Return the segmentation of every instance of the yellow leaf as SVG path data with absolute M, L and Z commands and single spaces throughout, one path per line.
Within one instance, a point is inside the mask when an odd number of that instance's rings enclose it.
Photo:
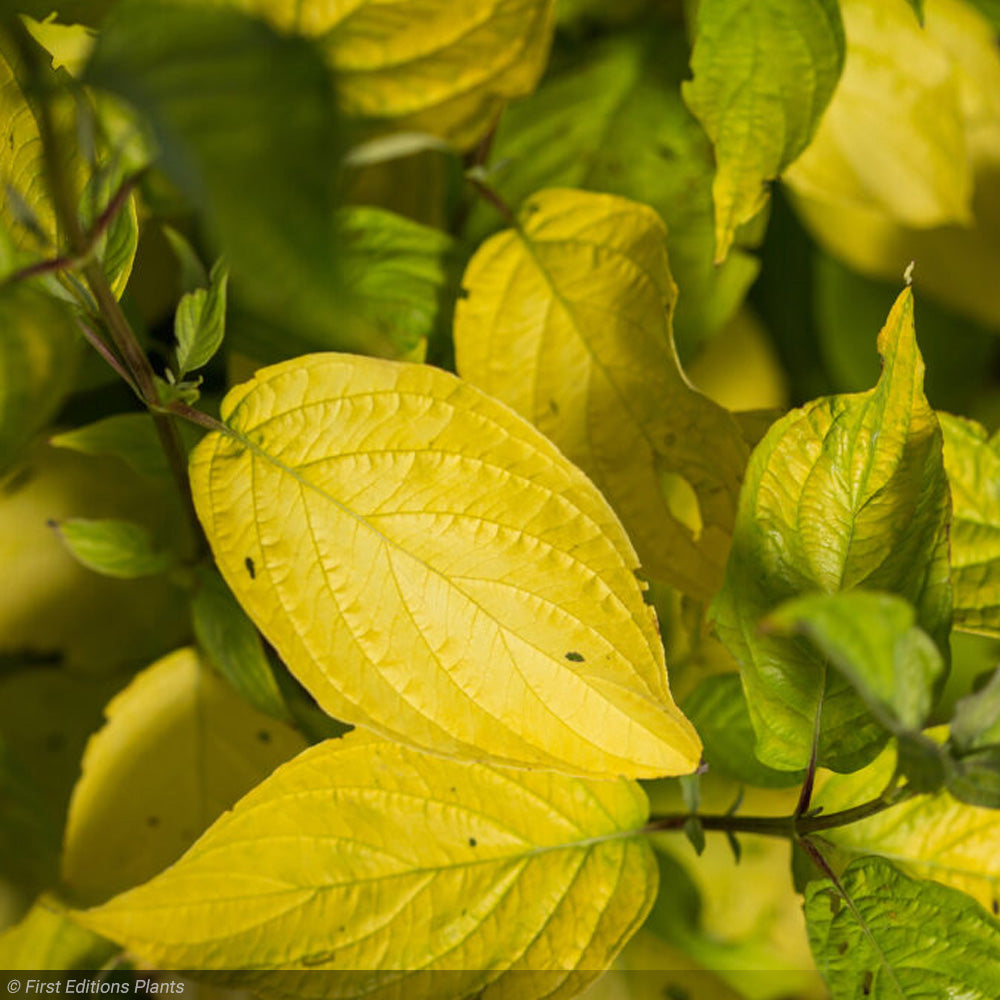
M 0 969 L 8 971 L 29 970 L 66 970 L 99 968 L 116 950 L 113 945 L 77 924 L 69 918 L 62 906 L 53 898 L 41 897 L 19 923 L 0 934 Z
M 294 996 L 444 998 L 480 994 L 486 998 L 573 995 L 609 963 L 646 916 L 657 889 L 656 865 L 645 837 L 638 833 L 648 817 L 648 802 L 637 784 L 625 780 L 592 782 L 548 772 L 513 770 L 436 758 L 358 732 L 313 747 L 279 770 L 218 821 L 177 864 L 152 881 L 78 917 L 84 925 L 109 936 L 146 961 L 160 967 L 235 970 L 339 970 L 323 977 L 233 971 L 227 981 Z
M 93 902 L 142 882 L 171 864 L 224 811 L 280 764 L 305 748 L 305 741 L 292 729 L 249 706 L 189 648 L 170 654 L 142 672 L 106 706 L 106 725 L 92 737 L 83 755 L 82 772 L 71 799 L 63 853 L 63 876 L 68 888 L 82 901 Z
M 956 628 L 988 635 L 1000 636 L 1000 496 L 996 487 L 1000 480 L 1000 439 L 988 437 L 986 430 L 978 423 L 939 412 L 938 417 L 943 433 L 945 467 L 950 483 L 953 508 L 951 539 L 951 559 L 954 594 L 954 623 Z
M 461 148 L 472 146 L 493 123 L 506 100 L 525 95 L 535 87 L 545 67 L 552 36 L 553 0 L 375 0 L 230 0 L 243 7 L 265 15 L 281 27 L 318 39 L 336 73 L 340 100 L 347 113 L 407 131 L 423 131 L 446 138 Z
M 191 456 L 191 478 L 196 507 L 223 575 L 252 619 L 323 708 L 335 717 L 436 752 L 603 776 L 649 776 L 692 771 L 701 754 L 698 738 L 670 697 L 654 612 L 643 602 L 632 551 L 617 519 L 593 485 L 539 433 L 501 404 L 435 368 L 346 355 L 317 354 L 266 368 L 225 397 L 221 413 L 229 429 L 206 436 Z
M 968 893 L 994 914 L 1000 907 L 1000 815 L 997 810 L 966 805 L 954 799 L 945 791 L 934 795 L 922 795 L 862 821 L 825 831 L 824 836 L 849 855 L 878 854 L 902 866 L 916 877 L 933 879 Z M 813 803 L 831 813 L 874 799 L 886 788 L 896 766 L 896 746 L 891 745 L 864 770 L 848 775 L 832 775 L 821 785 Z M 944 732 L 939 731 L 938 738 L 943 740 Z
M 704 600 L 721 584 L 747 451 L 737 423 L 728 412 L 692 388 L 681 371 L 672 342 L 671 315 L 677 292 L 669 271 L 665 228 L 653 210 L 619 196 L 550 189 L 526 201 L 518 228 L 495 235 L 473 256 L 462 283 L 467 295 L 457 303 L 455 326 L 456 358 L 460 374 L 527 417 L 592 477 L 617 511 L 637 548 L 644 573 Z

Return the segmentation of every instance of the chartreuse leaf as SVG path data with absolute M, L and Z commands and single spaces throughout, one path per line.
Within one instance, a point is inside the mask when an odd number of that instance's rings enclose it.
M 839 851 L 852 855 L 876 854 L 889 858 L 916 877 L 933 879 L 969 894 L 995 914 L 1000 908 L 1000 812 L 963 803 L 944 790 L 936 794 L 915 797 L 859 822 L 824 831 L 823 836 L 833 843 Z M 820 785 L 812 803 L 827 813 L 832 813 L 874 799 L 884 791 L 896 768 L 897 756 L 895 746 L 891 744 L 874 762 L 862 770 L 850 775 L 834 775 Z
M 570 996 L 605 967 L 646 916 L 657 891 L 656 862 L 641 829 L 648 816 L 648 801 L 638 785 L 629 781 L 587 781 L 552 772 L 508 769 L 430 756 L 359 732 L 314 746 L 277 771 L 216 822 L 179 862 L 150 882 L 77 917 L 157 967 L 231 970 L 230 982 L 302 996 L 447 998 L 472 995 L 485 988 L 489 997 Z M 339 970 L 318 980 L 242 969 L 307 970 Z
M 506 100 L 531 92 L 544 70 L 552 35 L 553 0 L 473 0 L 457 5 L 449 0 L 416 0 L 404 4 L 365 0 L 333 4 L 320 0 L 229 0 L 271 18 L 280 28 L 296 30 L 318 41 L 336 72 L 340 97 L 346 112 L 384 127 L 435 134 L 467 149 L 492 125 Z
M 960 750 L 972 750 L 995 744 L 1000 745 L 1000 669 L 999 667 L 981 689 L 959 700 L 956 705 L 950 729 L 952 739 Z
M 873 1000 L 913 1000 L 921 998 L 962 996 L 963 1000 L 992 1000 L 1000 987 L 1000 924 L 965 894 L 937 883 L 912 879 L 882 858 L 872 857 L 855 860 L 844 873 L 839 887 L 831 880 L 813 881 L 806 888 L 805 909 L 813 954 L 835 1000 L 869 997 Z
M 936 682 L 941 678 L 944 666 L 940 651 L 928 635 L 915 625 L 916 613 L 907 601 L 893 594 L 861 590 L 829 594 L 815 593 L 796 598 L 781 605 L 764 619 L 761 627 L 774 634 L 804 636 L 845 678 L 864 701 L 878 722 L 891 732 L 920 730 L 931 710 Z
M 175 327 L 177 370 L 175 374 L 179 381 L 187 372 L 196 370 L 208 363 L 221 346 L 225 331 L 226 296 L 228 281 L 228 270 L 220 260 L 212 269 L 207 288 L 200 288 L 184 294 L 178 304 L 175 316 Z
M 36 433 L 54 417 L 72 388 L 80 354 L 80 339 L 69 311 L 61 304 L 34 288 L 20 284 L 0 289 L 0 475 L 7 471 Z
M 115 946 L 72 920 L 63 906 L 51 897 L 41 897 L 19 923 L 0 934 L 0 969 L 8 971 L 31 970 L 79 970 L 100 968 L 116 951 Z
M 756 216 L 767 200 L 766 182 L 775 179 L 808 146 L 840 77 L 845 55 L 844 32 L 838 0 L 699 0 L 691 65 L 695 77 L 682 88 L 684 99 L 704 127 L 715 147 L 717 173 L 713 188 L 715 208 L 715 261 L 726 260 L 736 227 Z
M 654 612 L 643 603 L 635 556 L 619 523 L 597 490 L 546 438 L 504 406 L 443 371 L 428 367 L 322 353 L 267 368 L 226 396 L 220 413 L 229 429 L 207 435 L 191 455 L 194 502 L 221 572 L 251 618 L 322 707 L 335 717 L 441 753 L 546 767 L 602 777 L 677 774 L 694 770 L 701 752 L 697 736 L 670 697 Z
M 939 413 L 938 417 L 944 437 L 944 459 L 951 490 L 953 509 L 951 552 L 955 627 L 989 635 L 1000 636 L 1000 484 L 1000 438 L 990 437 L 982 426 L 970 420 Z
M 826 671 L 825 658 L 803 640 L 761 634 L 758 622 L 783 602 L 804 594 L 866 588 L 898 594 L 915 606 L 916 622 L 946 656 L 950 618 L 948 539 L 950 500 L 941 454 L 941 431 L 922 391 L 923 364 L 914 337 L 912 295 L 908 289 L 899 296 L 877 341 L 884 367 L 877 386 L 869 392 L 821 398 L 775 422 L 750 458 L 725 583 L 710 612 L 720 638 L 738 661 L 757 739 L 756 755 L 772 768 L 797 769 L 808 763 L 820 699 L 823 703 L 819 763 L 838 769 L 854 769 L 871 757 L 884 737 L 849 684 Z
M 150 878 L 176 860 L 215 819 L 279 765 L 305 748 L 305 741 L 290 728 L 252 708 L 200 661 L 193 649 L 181 649 L 140 672 L 105 708 L 106 724 L 90 739 L 82 758 L 82 774 L 73 791 L 64 841 L 62 877 L 77 899 L 93 903 Z
M 197 573 L 197 586 L 192 601 L 192 624 L 200 647 L 209 660 L 230 683 L 249 703 L 262 712 L 277 718 L 288 720 L 289 714 L 257 631 L 225 583 L 214 570 L 202 569 Z
M 825 204 L 838 213 L 847 207 L 884 213 L 898 223 L 919 229 L 970 221 L 973 174 L 963 101 L 976 108 L 972 128 L 984 126 L 988 102 L 975 93 L 977 72 L 985 62 L 976 50 L 974 18 L 963 3 L 950 2 L 937 4 L 942 32 L 922 29 L 908 4 L 900 0 L 841 0 L 847 40 L 847 57 L 841 82 L 812 144 L 784 176 L 796 194 L 808 202 Z M 962 79 L 962 69 L 949 48 L 966 46 L 965 58 L 974 69 L 968 81 Z M 850 261 L 875 249 L 861 247 L 846 257 Z
M 619 197 L 554 189 L 529 198 L 522 209 L 519 227 L 494 236 L 475 253 L 462 282 L 467 294 L 457 305 L 455 323 L 456 360 L 460 374 L 529 419 L 590 475 L 617 511 L 638 551 L 644 573 L 703 600 L 713 595 L 721 581 L 747 449 L 736 421 L 728 412 L 692 388 L 681 370 L 673 346 L 670 322 L 676 291 L 669 269 L 664 224 L 650 208 Z
M 169 569 L 176 559 L 170 551 L 155 548 L 149 532 L 144 526 L 120 519 L 91 519 L 73 518 L 54 524 L 63 542 L 78 561 L 89 569 L 107 576 L 128 579 L 156 575 Z
M 340 133 L 330 73 L 320 53 L 307 40 L 278 33 L 263 22 L 226 7 L 154 0 L 120 2 L 105 20 L 86 73 L 86 82 L 127 102 L 141 116 L 160 148 L 157 163 L 204 214 L 226 254 L 243 301 L 261 318 L 280 327 L 365 347 L 337 323 L 336 168 Z
M 667 224 L 671 270 L 680 290 L 673 325 L 681 356 L 720 327 L 736 311 L 759 267 L 754 257 L 736 248 L 721 265 L 714 265 L 713 161 L 711 144 L 680 96 L 680 81 L 688 75 L 688 45 L 683 27 L 646 23 L 641 32 L 614 36 L 580 49 L 576 58 L 559 60 L 534 94 L 504 111 L 493 144 L 491 183 L 514 209 L 535 192 L 550 187 L 585 188 L 624 196 L 652 206 Z M 496 225 L 496 211 L 480 202 L 470 219 L 473 232 L 484 235 Z

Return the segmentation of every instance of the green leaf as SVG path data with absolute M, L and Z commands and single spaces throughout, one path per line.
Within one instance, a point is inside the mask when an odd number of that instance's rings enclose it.
M 88 455 L 110 455 L 121 459 L 139 474 L 152 479 L 162 479 L 170 477 L 170 469 L 153 423 L 149 416 L 143 413 L 113 415 L 76 429 L 52 436 L 50 443 L 56 447 L 70 449 Z
M 643 602 L 634 554 L 615 515 L 595 488 L 548 440 L 507 408 L 438 368 L 320 353 L 261 370 L 226 396 L 220 413 L 228 429 L 206 436 L 191 456 L 194 501 L 220 571 L 248 614 L 297 677 L 330 715 L 438 752 L 607 777 L 690 773 L 701 756 L 697 736 L 671 699 L 654 612 Z
M 159 167 L 206 215 L 231 266 L 234 288 L 258 315 L 277 326 L 355 349 L 378 348 L 377 344 L 362 344 L 338 323 L 337 236 L 335 222 L 337 171 L 340 132 L 330 74 L 319 52 L 306 40 L 278 33 L 261 22 L 223 7 L 145 0 L 129 0 L 119 4 L 105 20 L 86 74 L 87 83 L 128 101 L 143 117 L 160 147 Z
M 960 802 L 945 790 L 932 795 L 918 796 L 862 821 L 824 831 L 823 836 L 834 844 L 838 851 L 851 855 L 877 854 L 887 857 L 917 877 L 930 878 L 968 893 L 993 913 L 1000 912 L 1000 813 L 992 809 L 980 808 Z M 897 756 L 895 746 L 891 744 L 870 766 L 854 774 L 833 776 L 820 785 L 812 803 L 828 814 L 874 799 L 885 790 L 896 768 Z M 945 734 L 931 732 L 939 742 Z
M 710 142 L 680 97 L 680 81 L 688 75 L 688 47 L 683 28 L 646 24 L 641 32 L 603 39 L 556 63 L 533 96 L 508 107 L 499 123 L 491 159 L 496 166 L 489 180 L 513 209 L 543 188 L 579 188 L 621 195 L 655 208 L 667 226 L 671 268 L 679 289 L 673 327 L 682 356 L 718 329 L 736 312 L 759 268 L 754 256 L 735 248 L 724 263 L 716 267 L 712 186 L 714 164 Z M 487 205 L 475 208 L 470 227 L 477 236 L 496 226 L 494 210 Z
M 975 9 L 986 18 L 995 30 L 1000 30 L 1000 0 L 968 0 L 968 4 Z
M 60 903 L 51 897 L 41 897 L 19 924 L 0 933 L 0 968 L 7 971 L 34 970 L 89 970 L 100 968 L 117 950 L 114 945 L 74 922 Z
M 877 721 L 890 732 L 920 730 L 927 720 L 944 667 L 940 652 L 928 635 L 915 625 L 916 611 L 906 600 L 892 594 L 860 590 L 828 594 L 809 594 L 784 603 L 764 619 L 761 627 L 772 634 L 804 636 L 847 680 L 864 701 Z
M 982 426 L 972 421 L 941 413 L 938 417 L 944 437 L 944 459 L 952 493 L 953 515 L 951 538 L 951 556 L 956 628 L 1000 637 L 1000 492 L 996 485 L 1000 480 L 1000 437 L 989 437 Z
M 908 289 L 900 295 L 878 339 L 884 370 L 874 390 L 819 399 L 776 422 L 753 454 L 746 474 L 725 582 L 710 611 L 719 637 L 738 661 L 757 739 L 756 755 L 769 766 L 791 770 L 804 767 L 809 759 L 817 710 L 823 698 L 819 760 L 825 767 L 852 770 L 871 758 L 882 738 L 867 725 L 868 712 L 851 687 L 837 675 L 824 681 L 824 658 L 803 640 L 760 634 L 757 623 L 783 602 L 800 595 L 866 588 L 899 594 L 916 608 L 916 624 L 930 635 L 947 662 L 951 604 L 948 554 L 949 494 L 941 453 L 941 431 L 922 391 L 923 364 L 914 337 L 912 295 Z
M 305 748 L 305 741 L 289 727 L 256 711 L 202 663 L 193 649 L 180 649 L 140 672 L 105 708 L 106 724 L 89 740 L 82 759 L 82 774 L 72 794 L 63 847 L 63 880 L 78 901 L 95 902 L 149 879 L 175 861 L 214 820 L 278 766 Z
M 522 208 L 518 227 L 494 236 L 479 249 L 467 268 L 455 319 L 456 359 L 459 373 L 530 420 L 590 475 L 619 514 L 638 552 L 645 575 L 706 601 L 721 583 L 747 451 L 740 428 L 729 412 L 692 388 L 682 372 L 673 346 L 670 321 L 676 295 L 666 251 L 667 233 L 659 217 L 647 207 L 616 196 L 553 189 L 533 196 Z
M 162 225 L 162 231 L 170 246 L 178 262 L 180 270 L 180 287 L 183 293 L 188 293 L 207 286 L 209 282 L 208 273 L 196 252 L 187 238 L 177 230 L 168 225 Z
M 963 755 L 954 763 L 955 773 L 949 776 L 947 783 L 948 790 L 953 797 L 967 804 L 1000 810 L 1000 746 L 992 745 Z
M 979 749 L 992 744 L 1000 744 L 1000 668 L 997 669 L 981 689 L 959 700 L 956 705 L 950 729 L 951 739 L 960 751 Z
M 682 703 L 682 707 L 704 743 L 705 757 L 712 771 L 720 771 L 739 781 L 762 787 L 787 787 L 801 782 L 804 772 L 771 769 L 757 760 L 754 750 L 755 736 L 740 679 L 737 673 L 713 675 L 704 679 Z
M 155 549 L 149 531 L 141 525 L 118 519 L 90 519 L 74 518 L 53 524 L 61 539 L 73 555 L 81 564 L 98 573 L 117 578 L 130 579 L 163 573 L 175 563 L 175 557 L 170 551 Z
M 81 343 L 71 315 L 65 306 L 32 287 L 18 284 L 0 288 L 0 476 L 13 465 L 34 436 L 52 420 L 72 389 L 79 360 Z
M 992 1000 L 1000 987 L 1000 923 L 965 894 L 934 882 L 912 880 L 882 858 L 861 858 L 846 869 L 841 881 L 843 892 L 830 880 L 811 882 L 806 890 L 805 908 L 813 953 L 835 1000 L 854 1000 L 865 996 L 877 1000 L 914 1000 L 933 997 L 960 996 L 965 1000 Z
M 183 295 L 177 307 L 175 318 L 176 357 L 177 367 L 176 377 L 179 381 L 189 372 L 201 368 L 208 363 L 221 346 L 225 331 L 226 299 L 228 280 L 228 269 L 219 261 L 211 270 L 208 288 L 201 288 Z
M 129 194 L 95 244 L 94 253 L 101 265 L 117 299 L 123 294 L 131 274 L 139 242 L 139 222 L 135 195 Z M 89 231 L 110 207 L 126 178 L 126 164 L 118 158 L 111 158 L 108 164 L 98 167 L 88 182 L 81 197 L 79 216 L 84 229 Z
M 725 261 L 737 227 L 753 218 L 766 204 L 766 182 L 774 179 L 805 150 L 836 87 L 845 59 L 845 38 L 837 0 L 699 0 L 692 60 L 693 80 L 683 85 L 683 98 L 704 127 L 715 147 L 717 171 L 713 189 L 715 208 L 715 261 Z
M 192 623 L 200 647 L 209 660 L 250 705 L 271 716 L 288 721 L 289 714 L 257 631 L 216 571 L 204 569 L 198 572 L 198 583 L 192 602 Z
M 488 986 L 499 995 L 574 993 L 606 966 L 647 915 L 656 893 L 656 862 L 641 829 L 648 816 L 648 802 L 638 784 L 624 780 L 591 782 L 541 770 L 513 770 L 436 758 L 358 732 L 313 747 L 282 767 L 219 820 L 176 865 L 152 881 L 78 917 L 83 924 L 110 937 L 156 967 L 233 970 L 225 981 L 299 996 L 440 997 L 470 996 Z M 320 980 L 270 974 L 255 970 L 332 970 Z
M 925 15 L 924 11 L 925 5 L 925 0 L 907 0 L 907 1 L 917 17 L 919 23 L 923 28 Z

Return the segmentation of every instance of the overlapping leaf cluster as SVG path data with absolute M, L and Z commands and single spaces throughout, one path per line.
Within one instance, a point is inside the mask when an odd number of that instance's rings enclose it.
M 0 545 L 7 580 L 0 604 L 0 902 L 0 967 L 78 969 L 107 963 L 197 970 L 211 982 L 295 997 L 805 996 L 994 998 L 1000 991 L 1000 668 L 1000 447 L 983 425 L 996 423 L 996 301 L 985 274 L 999 247 L 1000 71 L 996 12 L 986 0 L 733 0 L 605 5 L 584 0 L 77 1 L 4 13 L 0 26 Z

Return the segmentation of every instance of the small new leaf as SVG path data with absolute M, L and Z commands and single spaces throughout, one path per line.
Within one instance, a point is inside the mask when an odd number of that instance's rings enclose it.
M 228 275 L 228 270 L 220 259 L 212 269 L 209 279 L 209 286 L 185 294 L 179 302 L 175 316 L 177 379 L 182 380 L 187 373 L 201 368 L 209 362 L 221 345 L 224 337 Z
M 312 747 L 281 768 L 221 817 L 178 863 L 149 882 L 77 917 L 84 925 L 105 934 L 157 968 L 231 969 L 226 982 L 298 996 L 443 998 L 474 995 L 487 986 L 499 996 L 521 996 L 529 970 L 569 997 L 605 968 L 646 917 L 657 893 L 657 863 L 641 829 L 648 817 L 648 802 L 640 786 L 627 780 L 587 781 L 550 772 L 496 768 L 482 763 L 448 761 L 358 732 Z M 337 970 L 324 978 L 289 977 L 290 970 Z
M 1000 983 L 1000 923 L 965 894 L 934 882 L 911 879 L 882 858 L 870 857 L 854 861 L 843 874 L 839 887 L 829 880 L 810 882 L 805 891 L 805 911 L 812 951 L 835 1000 L 902 1000 L 908 998 L 960 996 L 965 1000 L 994 1000 Z
M 128 579 L 154 575 L 165 572 L 175 563 L 174 553 L 155 548 L 147 528 L 135 523 L 117 519 L 69 519 L 52 524 L 67 548 L 80 563 L 90 569 L 107 576 Z
M 617 518 L 591 482 L 541 434 L 503 405 L 439 369 L 347 355 L 316 354 L 261 370 L 226 396 L 220 413 L 228 429 L 207 435 L 190 456 L 193 499 L 221 573 L 252 620 L 311 694 L 332 716 L 437 752 L 604 777 L 689 774 L 701 758 L 697 735 L 671 699 L 654 612 L 643 601 L 634 553 Z

